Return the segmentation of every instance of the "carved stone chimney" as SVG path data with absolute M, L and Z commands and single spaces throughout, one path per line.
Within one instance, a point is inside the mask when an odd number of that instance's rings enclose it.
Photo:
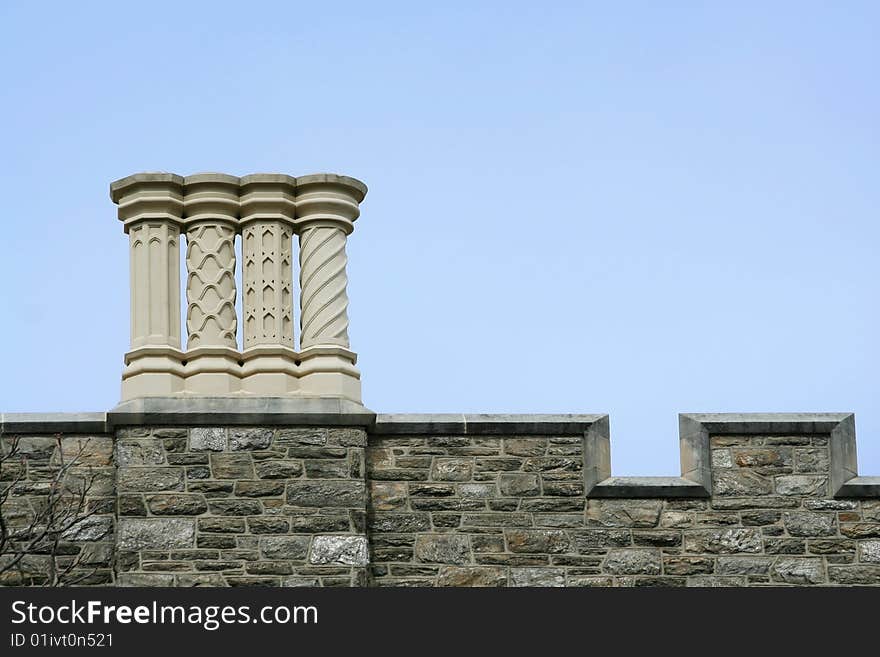
M 355 366 L 356 354 L 349 349 L 346 242 L 368 188 L 357 179 L 333 174 L 316 174 L 296 178 L 281 174 L 254 174 L 240 178 L 214 172 L 183 177 L 165 172 L 135 174 L 111 183 L 110 194 L 129 239 L 131 299 L 131 349 L 126 353 L 122 382 L 122 401 L 145 397 L 193 396 L 336 397 L 361 403 L 360 373 Z M 186 346 L 181 341 L 180 247 L 186 239 Z M 236 317 L 236 239 L 241 235 L 243 318 Z M 300 274 L 298 287 L 293 282 L 294 238 L 298 240 Z M 299 336 L 295 335 L 294 299 L 299 294 Z M 243 350 L 238 350 L 237 335 L 239 324 L 243 332 Z

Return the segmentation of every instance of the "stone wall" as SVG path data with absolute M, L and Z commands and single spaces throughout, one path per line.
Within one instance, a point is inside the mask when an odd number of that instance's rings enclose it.
M 365 534 L 364 431 L 360 429 L 201 427 L 197 428 L 128 428 L 117 432 L 118 491 L 117 582 L 122 585 L 161 586 L 225 585 L 306 586 L 356 586 L 365 584 L 368 549 Z
M 41 502 L 47 480 L 63 453 L 71 454 L 87 445 L 71 475 L 94 477 L 87 508 L 96 513 L 63 537 L 61 561 L 79 556 L 83 584 L 170 586 L 670 586 L 880 585 L 880 479 L 854 475 L 841 485 L 840 462 L 850 463 L 848 435 L 838 430 L 839 422 L 710 422 L 701 451 L 683 454 L 683 472 L 707 466 L 706 488 L 686 478 L 596 478 L 610 466 L 602 465 L 601 415 L 577 422 L 521 419 L 477 422 L 428 422 L 391 416 L 358 426 L 306 426 L 265 420 L 262 425 L 182 426 L 167 422 L 120 426 L 106 432 L 75 433 L 74 422 L 59 441 L 36 424 L 19 433 L 26 471 L 3 468 L 0 485 L 15 483 L 3 517 L 19 523 Z M 47 553 L 24 558 L 20 572 L 4 574 L 0 583 L 47 584 Z M 7 423 L 4 444 L 13 438 Z M 683 445 L 693 437 L 683 432 Z
M 6 531 L 0 530 L 0 544 L 6 544 L 0 555 L 0 585 L 105 585 L 113 582 L 114 524 L 116 505 L 112 435 L 58 435 L 0 435 L 0 449 L 7 457 L 0 468 L 0 487 L 9 489 L 1 512 Z M 54 500 L 51 513 L 46 510 L 50 499 Z M 21 545 L 28 545 L 32 549 L 24 550 Z
M 837 499 L 829 498 L 829 436 L 755 436 L 711 437 L 714 496 L 710 499 L 587 499 L 583 483 L 582 436 L 447 437 L 371 437 L 366 460 L 371 496 L 368 517 L 373 582 L 380 586 L 736 586 L 765 585 L 880 584 L 880 500 Z

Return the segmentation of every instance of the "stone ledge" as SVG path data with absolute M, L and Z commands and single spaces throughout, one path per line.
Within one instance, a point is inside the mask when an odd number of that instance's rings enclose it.
M 107 420 L 107 413 L 101 412 L 92 413 L 0 413 L 0 434 L 7 433 L 108 433 L 112 430 Z
M 709 493 L 703 485 L 680 477 L 610 477 L 598 483 L 589 491 L 588 496 L 592 498 L 658 498 L 662 497 L 683 498 L 689 497 L 698 498 L 710 497 Z
M 272 397 L 150 397 L 130 400 L 120 403 L 108 413 L 109 423 L 113 426 L 143 425 L 148 426 L 221 426 L 225 425 L 240 426 L 344 426 L 371 427 L 375 420 L 375 413 L 352 401 L 338 398 Z
M 593 424 L 606 416 L 602 414 L 378 414 L 372 433 L 383 435 L 527 435 L 531 434 L 550 435 L 578 435 L 588 431 Z

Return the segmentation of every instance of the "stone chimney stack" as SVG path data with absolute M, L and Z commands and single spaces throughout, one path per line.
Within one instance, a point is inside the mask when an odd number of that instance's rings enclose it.
M 169 173 L 138 173 L 111 183 L 110 194 L 129 239 L 131 300 L 131 349 L 126 353 L 122 382 L 122 400 L 150 397 L 201 396 L 334 397 L 361 403 L 360 373 L 355 366 L 356 354 L 349 349 L 346 242 L 368 188 L 357 179 L 333 174 L 316 174 L 296 178 L 281 174 L 254 174 L 240 178 L 214 172 L 183 177 Z M 180 250 L 183 239 L 186 244 L 186 346 L 181 341 Z M 241 235 L 243 317 L 236 317 L 236 236 Z M 300 274 L 298 287 L 293 280 L 294 239 L 298 240 Z M 299 336 L 295 335 L 294 297 L 299 296 Z M 237 347 L 238 326 L 243 330 L 243 351 Z

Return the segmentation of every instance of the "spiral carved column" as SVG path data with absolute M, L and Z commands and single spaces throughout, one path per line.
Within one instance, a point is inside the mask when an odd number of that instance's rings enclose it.
M 243 286 L 243 346 L 242 389 L 250 393 L 266 395 L 281 395 L 298 390 L 297 354 L 294 350 L 292 250 L 293 222 L 295 207 L 295 178 L 279 174 L 252 174 L 240 180 L 240 221 L 242 234 Z
M 198 174 L 184 178 L 184 208 L 187 244 L 186 259 L 188 273 L 186 290 L 187 302 L 186 326 L 188 334 L 186 372 L 186 391 L 199 394 L 220 394 L 240 391 L 239 360 L 236 338 L 237 330 L 235 268 L 236 261 L 234 248 L 238 213 L 238 178 L 221 174 Z
M 295 227 L 300 239 L 300 260 L 301 390 L 304 394 L 343 397 L 357 401 L 361 401 L 360 374 L 355 366 L 356 354 L 349 350 L 348 328 L 347 261 L 345 250 L 347 237 L 353 230 L 353 223 L 359 215 L 359 205 L 367 192 L 365 185 L 355 179 L 333 174 L 319 174 L 297 178 Z
M 111 183 L 111 199 L 118 204 L 118 216 L 129 236 L 131 313 L 131 350 L 126 353 L 122 381 L 122 399 L 179 393 L 183 390 L 183 372 L 180 334 L 179 253 L 180 230 L 182 223 L 182 177 L 169 173 L 139 173 Z

